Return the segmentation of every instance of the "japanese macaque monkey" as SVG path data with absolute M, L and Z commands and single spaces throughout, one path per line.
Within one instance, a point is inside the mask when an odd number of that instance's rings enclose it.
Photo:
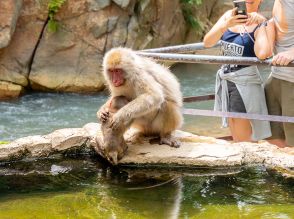
M 173 131 L 181 127 L 183 119 L 180 110 L 182 106 L 182 96 L 179 83 L 174 75 L 165 67 L 148 58 L 140 56 L 130 49 L 124 48 L 114 48 L 105 55 L 103 62 L 103 73 L 111 94 L 110 100 L 100 108 L 97 114 L 100 121 L 107 116 L 107 106 L 113 97 L 118 96 L 125 96 L 130 102 L 122 107 L 112 118 L 110 127 L 115 129 L 120 126 L 137 128 L 138 132 L 126 140 L 133 142 L 143 135 L 160 137 L 160 144 L 166 144 L 175 147 L 180 147 L 180 142 L 171 135 Z
M 101 129 L 103 137 L 103 141 L 99 140 L 101 139 L 96 139 L 98 144 L 102 147 L 102 152 L 111 163 L 115 165 L 117 164 L 119 159 L 121 159 L 124 155 L 128 147 L 124 139 L 123 135 L 127 128 L 124 124 L 122 124 L 116 128 L 111 128 L 111 120 L 115 113 L 129 102 L 124 96 L 116 96 L 118 97 L 113 97 L 108 103 L 107 107 L 108 111 L 101 115 Z

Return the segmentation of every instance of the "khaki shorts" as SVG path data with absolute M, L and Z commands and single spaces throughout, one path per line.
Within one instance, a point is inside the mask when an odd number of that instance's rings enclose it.
M 294 117 L 294 83 L 272 77 L 270 77 L 267 82 L 265 88 L 266 97 L 268 109 L 270 115 L 276 115 L 289 116 Z M 294 123 L 287 123 L 271 122 L 272 137 L 268 139 L 285 139 L 287 144 L 290 146 L 294 146 Z

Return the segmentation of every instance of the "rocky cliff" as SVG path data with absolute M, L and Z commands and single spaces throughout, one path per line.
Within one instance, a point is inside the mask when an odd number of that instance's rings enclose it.
M 48 31 L 48 4 L 50 0 L 0 0 L 0 99 L 17 97 L 27 90 L 62 92 L 96 92 L 103 89 L 103 80 L 100 73 L 102 57 L 106 51 L 113 47 L 122 46 L 130 47 L 134 49 L 140 49 L 193 42 L 199 41 L 209 26 L 226 10 L 231 7 L 231 0 L 209 0 L 203 1 L 202 5 L 191 8 L 194 15 L 199 21 L 200 28 L 193 29 L 185 21 L 182 8 L 183 1 L 175 0 L 67 0 L 57 13 L 55 17 L 59 24 L 59 29 L 55 32 Z

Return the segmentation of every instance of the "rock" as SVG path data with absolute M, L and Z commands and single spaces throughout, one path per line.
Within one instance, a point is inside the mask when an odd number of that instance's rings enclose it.
M 114 47 L 130 47 L 135 50 L 177 44 L 182 44 L 186 42 L 186 33 L 189 28 L 185 22 L 179 0 L 172 1 L 168 0 L 86 0 L 66 1 L 55 16 L 59 26 L 57 33 L 49 33 L 46 26 L 48 15 L 48 0 L 7 0 L 0 2 L 0 81 L 10 82 L 28 89 L 38 91 L 67 92 L 97 92 L 104 89 L 104 80 L 101 73 L 101 63 L 105 52 Z M 212 14 L 217 17 L 221 11 L 222 6 L 227 2 L 211 0 L 203 2 L 203 6 L 198 10 L 200 19 L 208 22 Z M 195 38 L 195 33 L 190 32 L 188 36 L 188 42 L 198 40 L 202 37 Z M 201 31 L 199 36 L 203 34 Z
M 104 20 L 100 21 L 98 25 L 93 27 L 91 30 L 92 33 L 95 38 L 99 38 L 100 37 L 104 34 L 111 32 L 115 27 L 116 23 L 117 25 L 118 17 L 111 17 L 106 20 Z
M 24 157 L 37 157 L 48 156 L 50 153 L 52 149 L 51 148 L 51 139 L 46 138 L 46 136 L 42 136 L 38 135 L 36 136 L 31 136 L 18 139 L 9 144 L 5 144 L 0 146 L 0 160 L 15 160 L 20 159 Z
M 125 14 L 120 16 L 117 21 L 116 27 L 112 32 L 108 34 L 107 39 L 106 51 L 107 51 L 114 47 L 118 47 L 126 44 L 128 32 L 127 27 L 128 27 L 129 19 L 130 19 L 128 15 Z
M 19 16 L 13 36 L 10 41 L 9 45 L 4 48 L 0 49 L 0 81 L 12 82 L 13 84 L 20 85 L 24 87 L 28 86 L 28 77 L 35 48 L 38 42 L 41 33 L 47 18 L 47 4 L 48 0 L 41 1 L 29 0 L 23 0 L 22 8 Z M 16 0 L 17 4 L 21 4 L 21 1 Z M 4 1 L 1 1 L 1 5 Z
M 96 146 L 96 136 L 99 135 L 97 136 L 102 136 L 101 127 L 101 125 L 96 123 L 90 123 L 86 124 L 83 128 L 89 137 L 89 141 L 86 143 L 88 143 L 88 147 Z
M 69 129 L 63 129 L 57 130 L 50 134 L 45 137 L 47 137 L 51 139 L 51 146 L 53 150 L 60 151 L 64 151 L 71 148 L 80 147 L 86 144 L 90 137 L 87 134 L 82 128 L 77 128 L 73 129 L 67 128 Z
M 176 131 L 175 134 L 182 142 L 181 148 L 173 148 L 166 145 L 150 144 L 148 138 L 144 139 L 143 143 L 130 145 L 126 154 L 119 162 L 120 165 L 128 165 L 132 164 L 141 165 L 158 165 L 198 167 L 202 166 L 209 167 L 227 167 L 247 165 L 265 165 L 266 167 L 288 171 L 294 168 L 294 155 L 285 152 L 266 142 L 258 143 L 232 143 L 210 137 L 199 136 L 189 133 L 181 131 Z M 75 149 L 89 153 L 93 147 L 99 147 L 95 140 L 96 136 L 101 138 L 102 134 L 100 129 L 100 125 L 96 123 L 88 123 L 83 128 L 65 129 L 57 130 L 50 134 L 42 136 L 32 136 L 19 139 L 8 144 L 0 145 L 0 161 L 9 160 L 15 160 L 27 157 L 41 157 L 56 153 L 65 153 L 70 150 Z M 130 134 L 132 131 L 131 129 L 126 135 Z
M 179 1 L 158 0 L 156 4 L 157 9 L 154 11 L 155 15 L 151 15 L 156 18 L 156 22 L 152 25 L 152 29 L 148 32 L 153 36 L 153 40 L 146 46 L 154 48 L 169 45 L 173 45 L 180 44 L 185 42 L 186 34 L 186 24 L 184 19 Z M 146 8 L 144 11 L 148 10 Z
M 17 19 L 18 19 L 23 2 L 22 0 L 6 0 L 4 1 L 0 1 L 0 49 L 6 47 L 9 43 L 15 30 Z
M 24 94 L 24 88 L 22 86 L 10 83 L 11 82 L 0 81 L 0 100 L 5 100 L 9 99 L 18 98 L 23 92 Z
M 238 166 L 242 165 L 243 157 L 243 148 L 240 146 L 236 146 L 232 147 L 231 144 L 223 140 L 219 140 L 212 138 L 200 136 L 193 135 L 182 131 L 177 131 L 174 135 L 183 141 L 181 148 L 172 148 L 167 145 L 158 145 L 156 144 L 150 145 L 148 140 L 144 141 L 142 145 L 133 146 L 129 146 L 127 153 L 119 163 L 124 164 L 161 164 L 183 165 L 188 166 Z
M 111 2 L 110 0 L 89 0 L 87 1 L 88 5 L 88 10 L 91 11 L 98 11 L 105 8 L 106 7 L 110 6 Z
M 99 72 L 101 67 L 99 62 L 102 58 L 94 47 L 91 47 L 82 41 L 78 40 L 73 32 L 61 28 L 57 33 L 50 33 L 46 32 L 38 48 L 29 78 L 32 88 L 36 90 L 55 91 L 80 92 L 90 92 L 99 91 L 104 87 L 103 77 Z
M 202 5 L 198 6 L 192 8 L 193 15 L 196 15 L 198 22 L 201 26 L 197 28 L 189 28 L 187 33 L 186 42 L 188 43 L 192 43 L 202 41 L 203 36 L 207 33 L 216 22 L 223 14 L 226 11 L 233 8 L 233 4 L 231 0 L 226 0 L 222 1 L 216 0 L 212 0 L 208 1 L 202 1 Z
M 113 2 L 114 2 L 121 7 L 124 8 L 128 7 L 128 5 L 129 5 L 131 0 L 113 0 Z
M 274 3 L 275 0 L 266 0 L 268 1 L 263 1 L 261 4 L 259 11 L 265 16 L 268 18 L 271 18 L 272 16 L 272 11 Z

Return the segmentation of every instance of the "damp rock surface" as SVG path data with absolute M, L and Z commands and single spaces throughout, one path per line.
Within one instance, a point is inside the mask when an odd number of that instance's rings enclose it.
M 182 143 L 181 148 L 173 148 L 167 145 L 149 144 L 149 138 L 145 138 L 142 143 L 134 144 L 129 144 L 126 154 L 119 162 L 119 164 L 154 165 L 170 165 L 196 167 L 227 167 L 247 165 L 264 165 L 268 167 L 294 169 L 294 155 L 279 149 L 277 147 L 266 142 L 258 143 L 233 143 L 211 137 L 200 136 L 178 130 L 174 134 Z M 30 136 L 18 139 L 8 144 L 4 144 L 0 145 L 0 161 L 16 160 L 28 157 L 33 157 L 35 158 L 48 156 L 52 154 L 61 154 L 70 151 L 76 151 L 84 153 L 94 152 L 93 148 L 100 147 L 95 141 L 95 137 L 102 138 L 102 134 L 98 123 L 88 123 L 82 128 L 70 128 L 57 130 L 47 135 Z M 126 135 L 130 134 L 133 130 L 129 130 Z

